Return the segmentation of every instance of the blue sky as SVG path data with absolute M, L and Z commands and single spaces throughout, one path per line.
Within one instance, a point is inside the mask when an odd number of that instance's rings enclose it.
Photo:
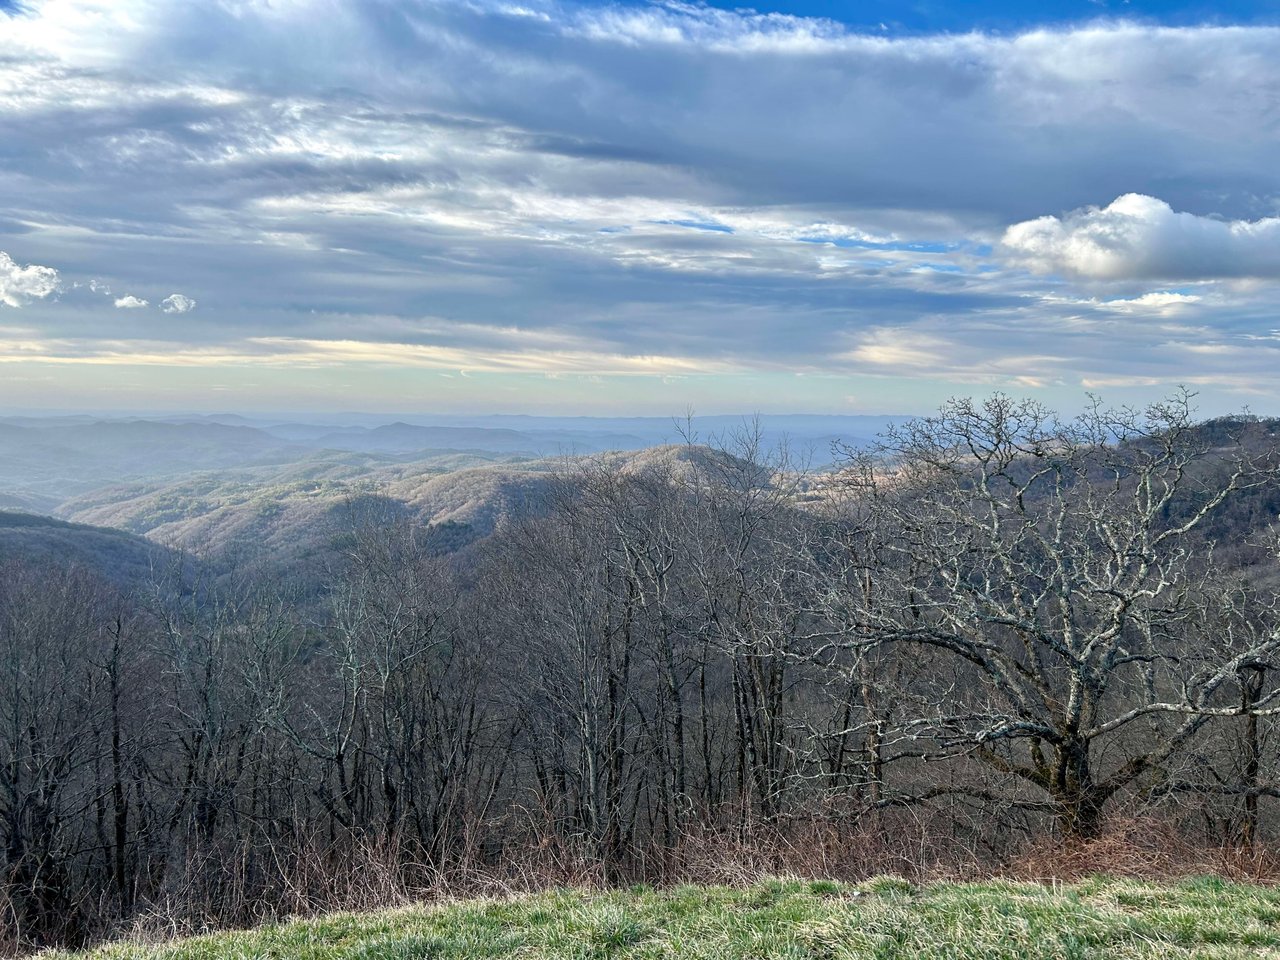
M 950 395 L 1005 390 L 1072 407 L 1091 391 L 1117 402 L 1144 402 L 1187 383 L 1207 410 L 1280 411 L 1280 34 L 1274 5 L 805 3 L 753 10 L 682 3 L 620 4 L 532 0 L 226 0 L 192 5 L 152 0 L 34 0 L 0 23 L 0 408 L 329 409 L 554 413 L 923 412 Z
M 729 10 L 751 7 L 761 12 L 775 12 L 794 16 L 832 19 L 855 28 L 895 33 L 967 32 L 972 30 L 1014 32 L 1046 25 L 1058 26 L 1111 17 L 1182 26 L 1206 24 L 1275 24 L 1280 18 L 1280 4 L 1274 0 L 1228 3 L 1192 2 L 1161 2 L 1157 0 L 1041 0 L 1037 2 L 983 2 L 979 0 L 861 0 L 796 0 L 792 2 L 745 4 L 718 1 L 712 5 Z

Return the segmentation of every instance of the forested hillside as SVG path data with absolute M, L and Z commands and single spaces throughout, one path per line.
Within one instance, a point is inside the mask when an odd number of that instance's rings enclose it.
M 1277 422 L 1241 417 L 1198 424 L 1185 395 L 1140 412 L 1095 408 L 1072 420 L 999 395 L 982 404 L 958 400 L 815 473 L 787 459 L 747 428 L 730 444 L 476 467 L 336 493 L 322 476 L 280 492 L 208 481 L 213 508 L 144 490 L 136 500 L 152 531 L 198 523 L 236 549 L 235 517 L 254 516 L 255 563 L 177 563 L 143 577 L 109 551 L 29 551 L 10 560 L 0 584 L 0 835 L 9 944 L 78 944 L 157 912 L 181 927 L 252 923 L 268 915 L 464 884 L 632 883 L 715 876 L 709 869 L 818 871 L 842 878 L 998 870 L 1049 850 L 1079 851 L 1119 833 L 1195 854 L 1189 861 L 1266 865 L 1278 814 L 1276 713 L 1280 713 L 1280 578 L 1276 577 L 1280 468 Z M 18 519 L 48 538 L 111 535 Z M 315 535 L 324 561 L 297 567 L 297 544 Z M 273 553 L 291 576 L 271 575 Z
M 58 568 L 81 568 L 125 590 L 132 589 L 154 577 L 160 577 L 177 559 L 174 553 L 152 542 L 116 529 L 65 522 L 35 514 L 0 510 L 0 565 L 47 566 Z

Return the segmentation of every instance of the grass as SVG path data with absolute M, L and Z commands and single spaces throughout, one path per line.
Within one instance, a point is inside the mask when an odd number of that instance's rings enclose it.
M 117 944 L 80 954 L 49 953 L 44 958 L 112 960 L 255 960 L 262 958 L 408 960 L 431 958 L 518 958 L 522 960 L 864 960 L 1023 960 L 1110 960 L 1114 958 L 1280 958 L 1280 890 L 1203 878 L 1167 885 L 1103 877 L 1056 888 L 1015 882 L 947 883 L 919 887 L 887 877 L 856 885 L 829 882 L 773 881 L 742 889 L 686 886 L 663 891 L 640 887 L 610 893 L 570 890 L 504 900 L 476 901 L 293 921 L 253 931 L 215 934 L 161 945 Z

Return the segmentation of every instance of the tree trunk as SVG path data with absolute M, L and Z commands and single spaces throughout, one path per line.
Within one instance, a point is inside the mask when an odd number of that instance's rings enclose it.
M 1263 693 L 1265 674 L 1265 667 L 1258 665 L 1249 665 L 1240 670 L 1242 709 L 1246 711 L 1244 738 L 1242 753 L 1243 810 L 1240 828 L 1240 841 L 1245 848 L 1252 849 L 1256 841 L 1259 815 L 1258 806 L 1258 796 L 1261 765 L 1261 746 L 1258 715 L 1254 712 Z
M 1109 795 L 1093 781 L 1088 741 L 1068 740 L 1057 749 L 1057 765 L 1053 796 L 1058 809 L 1057 818 L 1061 836 L 1067 842 L 1081 842 L 1097 838 L 1101 832 L 1103 821 L 1103 809 Z

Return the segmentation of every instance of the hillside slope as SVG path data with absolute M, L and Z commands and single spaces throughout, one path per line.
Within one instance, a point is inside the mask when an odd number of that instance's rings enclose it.
M 69 500 L 59 512 L 70 520 L 122 529 L 161 543 L 213 553 L 240 550 L 307 557 L 322 553 L 332 538 L 351 528 L 353 507 L 407 515 L 422 524 L 451 526 L 453 547 L 483 539 L 510 521 L 542 512 L 555 475 L 596 460 L 629 472 L 657 467 L 679 472 L 699 463 L 704 467 L 720 455 L 699 447 L 669 446 L 579 460 L 560 458 L 530 460 L 490 455 L 448 453 L 409 463 L 389 465 L 363 459 L 361 455 L 318 457 L 298 464 L 199 474 L 179 480 L 115 485 Z
M 997 882 L 916 886 L 887 877 L 854 886 L 825 882 L 770 882 L 744 889 L 692 886 L 657 892 L 642 888 L 612 893 L 565 891 L 508 900 L 461 902 L 442 907 L 410 907 L 378 913 L 329 915 L 248 932 L 220 934 L 158 946 L 121 944 L 82 954 L 46 953 L 47 960 L 209 960 L 234 957 L 295 958 L 299 960 L 455 958 L 698 960 L 1063 960 L 1070 957 L 1103 960 L 1210 957 L 1226 960 L 1280 956 L 1280 891 L 1204 878 L 1167 886 L 1124 880 L 1095 879 L 1071 886 Z
M 122 585 L 135 584 L 164 569 L 171 556 L 170 551 L 148 540 L 119 530 L 63 521 L 43 516 L 0 510 L 0 564 L 19 560 L 26 563 L 52 563 L 60 566 L 75 565 L 95 572 L 105 579 Z
M 161 543 L 212 553 L 232 551 L 270 552 L 279 557 L 307 557 L 322 552 L 334 537 L 350 529 L 358 511 L 411 515 L 423 523 L 466 525 L 471 540 L 490 534 L 497 524 L 524 510 L 547 480 L 549 463 L 505 463 L 495 456 L 450 453 L 407 464 L 385 465 L 360 458 L 321 458 L 287 466 L 204 473 L 174 481 L 114 485 L 70 500 L 58 511 L 70 520 L 119 528 Z

